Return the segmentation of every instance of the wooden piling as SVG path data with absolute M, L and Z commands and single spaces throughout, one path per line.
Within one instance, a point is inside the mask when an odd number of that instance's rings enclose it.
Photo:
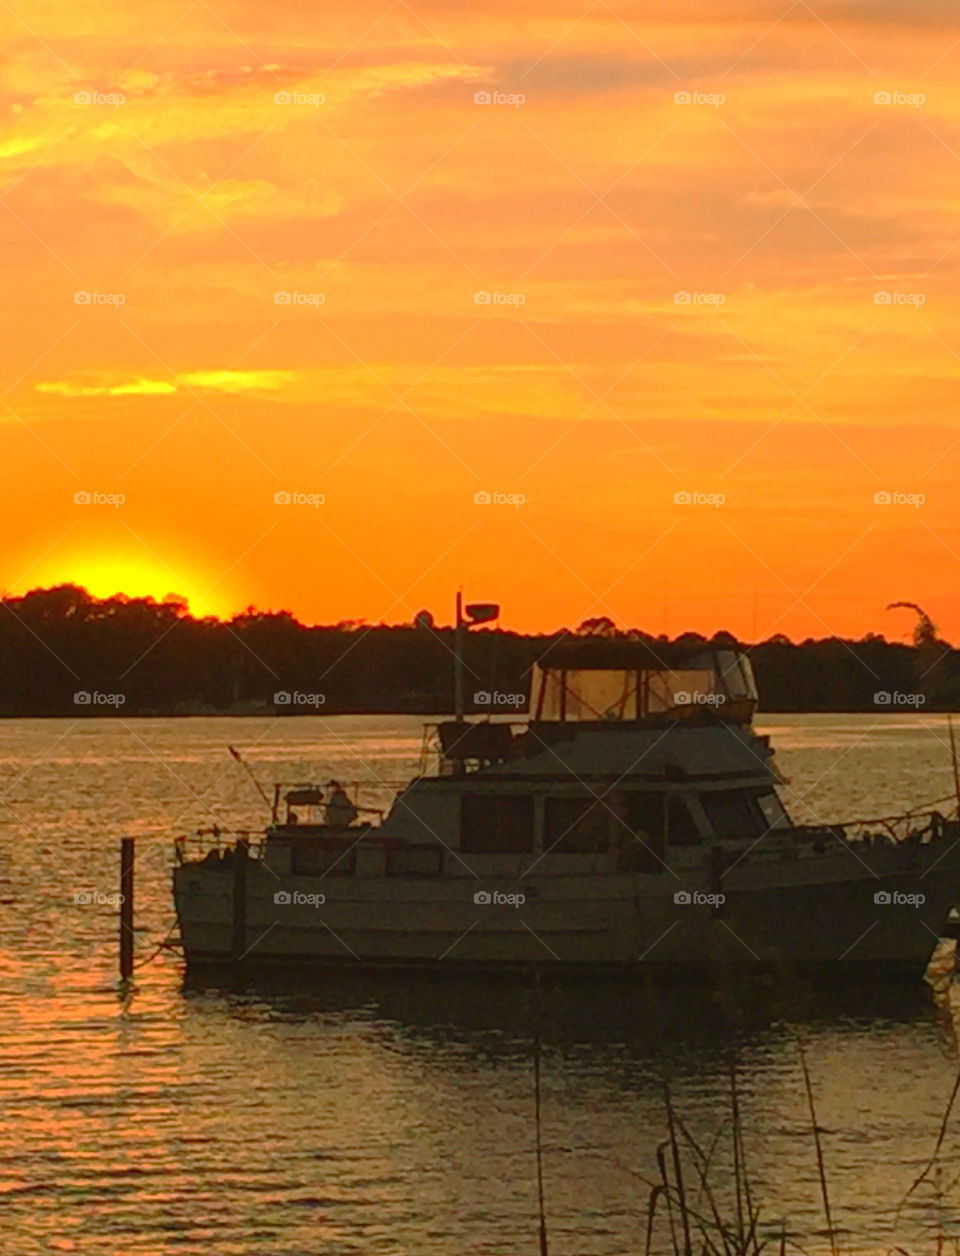
M 247 896 L 248 841 L 242 837 L 237 839 L 234 847 L 233 868 L 233 910 L 232 919 L 233 923 L 231 957 L 235 966 L 240 967 L 247 950 L 246 936 L 247 930 L 246 912 Z
M 134 950 L 134 875 L 135 843 L 133 838 L 124 836 L 121 841 L 120 897 L 119 955 L 121 980 L 127 982 L 132 978 Z
M 545 1213 L 542 1150 L 541 1109 L 541 1046 L 538 1028 L 537 1036 L 534 1041 L 534 1087 L 535 1109 L 535 1139 L 539 1229 L 539 1246 L 540 1256 L 549 1256 Z

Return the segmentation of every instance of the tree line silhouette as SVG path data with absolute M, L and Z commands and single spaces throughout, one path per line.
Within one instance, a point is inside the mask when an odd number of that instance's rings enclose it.
M 263 612 L 251 608 L 227 621 L 192 616 L 183 601 L 119 596 L 99 600 L 74 584 L 2 598 L 0 621 L 0 716 L 196 714 L 394 712 L 442 714 L 453 709 L 453 629 L 436 626 L 424 611 L 409 625 L 391 626 L 349 621 L 327 626 L 306 626 L 287 611 Z M 860 640 L 830 638 L 793 643 L 781 635 L 747 646 L 754 667 L 763 712 L 890 711 L 915 709 L 902 695 L 919 695 L 920 710 L 947 710 L 960 708 L 960 653 L 925 628 L 910 646 L 871 634 Z M 526 695 L 532 663 L 572 636 L 632 637 L 646 642 L 653 652 L 672 643 L 665 636 L 619 632 L 608 619 L 593 619 L 575 629 L 537 636 L 485 629 L 466 635 L 468 710 L 489 711 L 489 706 L 468 701 L 476 691 Z M 673 645 L 728 644 L 735 640 L 725 632 L 708 639 L 690 632 L 672 640 Z

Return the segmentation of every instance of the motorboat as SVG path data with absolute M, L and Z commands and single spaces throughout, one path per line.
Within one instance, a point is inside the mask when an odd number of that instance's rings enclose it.
M 732 644 L 690 646 L 628 639 L 574 638 L 553 646 L 532 670 L 524 718 L 463 716 L 460 685 L 457 717 L 427 726 L 423 769 L 399 790 L 384 815 L 366 807 L 362 791 L 331 782 L 276 785 L 270 823 L 263 832 L 196 834 L 178 841 L 172 887 L 188 969 L 227 963 L 249 967 L 359 965 L 370 968 L 508 968 L 544 966 L 553 970 L 657 970 L 757 965 L 923 971 L 960 890 L 960 822 L 936 810 L 844 823 L 795 824 L 783 802 L 784 785 L 768 738 L 754 731 L 757 691 L 747 652 Z

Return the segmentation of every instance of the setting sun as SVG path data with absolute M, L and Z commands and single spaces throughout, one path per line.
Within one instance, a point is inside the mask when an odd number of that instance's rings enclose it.
M 131 598 L 150 597 L 157 601 L 174 600 L 186 602 L 189 612 L 197 617 L 210 616 L 228 618 L 237 609 L 214 589 L 205 594 L 203 581 L 198 579 L 185 584 L 182 572 L 175 575 L 158 560 L 119 555 L 90 558 L 66 555 L 42 565 L 17 587 L 8 591 L 13 594 L 22 594 L 32 587 L 72 583 L 83 587 L 94 597 L 105 599 L 121 593 Z
M 106 591 L 181 591 L 219 611 L 287 606 L 306 623 L 405 621 L 423 605 L 443 615 L 458 584 L 502 602 L 505 627 L 546 632 L 591 613 L 649 630 L 818 635 L 883 631 L 885 603 L 907 597 L 929 607 L 945 633 L 960 633 L 960 532 L 952 492 L 960 445 L 955 399 L 960 337 L 956 298 L 957 47 L 939 5 L 908 29 L 851 9 L 822 20 L 804 3 L 779 10 L 748 0 L 704 17 L 698 6 L 525 4 L 523 22 L 497 4 L 483 15 L 431 2 L 418 14 L 405 3 L 310 15 L 301 6 L 189 5 L 172 24 L 165 5 L 100 4 L 77 29 L 74 8 L 59 1 L 0 17 L 15 55 L 0 79 L 9 106 L 0 133 L 8 298 L 2 324 L 8 380 L 0 409 L 8 510 L 20 533 L 0 586 L 67 578 Z M 40 558 L 75 523 L 90 529 L 91 550 Z M 95 486 L 125 505 L 77 514 L 75 492 Z

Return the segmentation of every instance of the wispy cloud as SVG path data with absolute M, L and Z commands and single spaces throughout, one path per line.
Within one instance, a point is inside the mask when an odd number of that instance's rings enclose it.
M 296 372 L 285 370 L 202 370 L 186 372 L 178 378 L 180 382 L 142 377 L 109 382 L 85 382 L 73 380 L 45 381 L 35 384 L 36 390 L 41 393 L 73 398 L 118 397 L 123 396 L 168 396 L 183 390 L 180 385 L 229 393 L 277 392 L 296 378 Z

